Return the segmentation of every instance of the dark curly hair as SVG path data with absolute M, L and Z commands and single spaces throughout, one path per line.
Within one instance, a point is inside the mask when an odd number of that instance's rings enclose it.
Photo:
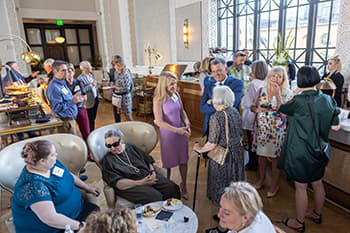
M 131 210 L 127 208 L 121 208 L 119 209 L 109 209 L 102 211 L 93 213 L 87 218 L 86 222 L 87 224 L 84 230 L 85 233 L 102 233 L 100 232 L 107 233 L 137 233 L 136 220 Z
M 51 152 L 51 149 L 53 145 L 50 141 L 44 140 L 36 140 L 38 141 L 29 142 L 25 144 L 22 150 L 21 155 L 24 159 L 27 164 L 36 165 L 37 162 L 41 159 L 46 159 Z

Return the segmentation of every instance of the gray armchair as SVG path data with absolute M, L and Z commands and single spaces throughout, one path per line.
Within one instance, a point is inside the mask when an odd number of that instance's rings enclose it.
M 87 147 L 84 141 L 80 137 L 70 134 L 53 134 L 51 135 L 41 136 L 17 142 L 8 146 L 0 151 L 0 183 L 1 187 L 9 191 L 9 192 L 13 192 L 14 187 L 19 176 L 22 170 L 25 165 L 24 161 L 21 157 L 21 151 L 24 145 L 28 142 L 39 140 L 48 140 L 52 142 L 55 146 L 58 154 L 58 158 L 73 174 L 79 175 L 79 171 L 84 167 L 87 161 Z M 15 232 L 13 224 L 10 217 L 6 222 L 8 229 L 10 233 Z M 86 198 L 91 202 L 96 202 L 96 198 L 92 195 L 87 195 Z
M 124 135 L 124 141 L 134 145 L 141 149 L 148 154 L 153 150 L 156 145 L 158 140 L 158 136 L 156 131 L 154 127 L 147 123 L 135 121 L 125 122 L 117 123 L 109 125 L 96 129 L 92 132 L 90 134 L 88 138 L 88 144 L 98 166 L 102 169 L 100 162 L 107 153 L 107 149 L 105 148 L 104 135 L 108 130 L 113 129 L 118 129 L 122 131 Z M 126 207 L 133 207 L 134 204 L 127 200 L 121 197 L 116 194 L 114 189 L 105 183 L 104 189 L 104 193 L 106 198 L 107 204 L 109 208 L 114 208 L 117 204 Z M 158 173 L 164 174 L 163 169 L 155 168 Z

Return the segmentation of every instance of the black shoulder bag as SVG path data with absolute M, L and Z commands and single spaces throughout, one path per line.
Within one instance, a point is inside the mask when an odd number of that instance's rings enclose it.
M 332 148 L 329 142 L 328 141 L 324 149 L 322 150 L 320 143 L 320 140 L 318 140 L 318 145 L 323 156 L 324 156 L 329 160 L 331 160 L 333 156 L 332 149 Z M 311 108 L 310 98 L 311 97 L 307 96 L 307 102 L 311 116 L 313 124 L 313 128 L 316 135 L 316 137 L 320 138 L 319 134 L 317 132 L 315 125 L 315 120 L 313 116 L 313 112 Z

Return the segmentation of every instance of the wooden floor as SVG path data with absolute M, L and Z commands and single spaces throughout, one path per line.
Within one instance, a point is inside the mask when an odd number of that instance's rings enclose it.
M 294 189 L 286 180 L 283 175 L 280 180 L 280 190 L 277 196 L 271 199 L 266 199 L 266 189 L 259 191 L 263 199 L 265 213 L 270 217 L 274 224 L 289 232 L 295 232 L 284 228 L 279 222 L 284 216 L 289 216 L 293 217 L 295 214 L 294 205 Z M 326 202 L 323 214 L 324 224 L 318 225 L 306 219 L 306 232 L 311 233 L 350 233 L 350 214 Z M 196 206 L 196 211 L 199 221 L 199 227 L 198 232 L 202 232 L 209 227 L 213 227 L 217 224 L 211 217 L 217 212 L 218 207 L 214 206 L 212 202 L 207 199 L 206 194 L 207 169 L 204 165 L 204 161 L 201 161 L 200 168 Z M 106 102 L 101 102 L 98 113 L 97 120 L 97 128 L 114 122 L 112 107 L 110 103 Z M 1 197 L 0 221 L 0 233 L 8 232 L 5 226 L 4 220 L 10 215 L 10 200 L 11 194 L 3 190 Z M 191 198 L 187 201 L 183 200 L 186 205 L 192 208 L 192 203 L 197 157 L 191 153 L 190 155 L 188 177 L 188 190 Z M 102 188 L 103 184 L 101 177 L 100 171 L 94 163 L 88 162 L 86 167 L 89 178 L 87 182 L 100 186 Z M 157 164 L 161 167 L 159 143 L 151 154 L 155 159 Z M 180 184 L 180 175 L 178 169 L 173 169 L 171 179 Z M 247 177 L 248 181 L 254 183 L 258 175 L 254 172 L 247 171 Z M 193 146 L 193 143 L 201 136 L 198 132 L 193 132 L 190 142 L 190 150 Z M 98 204 L 103 208 L 107 208 L 103 193 L 98 199 Z M 150 117 L 145 118 L 137 116 L 136 120 L 152 122 L 154 120 Z M 310 206 L 312 203 L 312 199 L 310 196 Z

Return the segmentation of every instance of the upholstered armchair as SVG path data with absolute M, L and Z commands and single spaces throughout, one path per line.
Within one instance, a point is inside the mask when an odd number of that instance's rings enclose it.
M 13 192 L 14 187 L 17 180 L 22 170 L 25 165 L 24 161 L 21 157 L 21 151 L 24 145 L 28 142 L 39 140 L 48 140 L 54 144 L 56 148 L 59 160 L 73 173 L 79 176 L 79 172 L 85 165 L 87 161 L 87 147 L 84 141 L 80 137 L 70 134 L 53 134 L 51 135 L 41 136 L 17 142 L 6 147 L 0 151 L 0 183 L 1 187 L 9 191 L 9 192 Z M 14 226 L 10 218 L 6 222 L 8 229 L 10 233 L 14 232 Z M 92 195 L 86 195 L 85 197 L 91 202 L 96 202 L 96 198 Z
M 107 149 L 105 148 L 104 135 L 108 130 L 113 129 L 118 129 L 122 131 L 124 135 L 124 141 L 134 145 L 141 149 L 148 154 L 153 150 L 156 145 L 158 140 L 158 136 L 156 131 L 154 127 L 148 123 L 135 121 L 130 121 L 128 122 L 116 123 L 99 128 L 90 133 L 88 140 L 88 144 L 97 164 L 101 168 L 100 162 L 107 153 Z M 134 204 L 127 200 L 119 196 L 115 193 L 115 189 L 111 187 L 105 183 L 104 189 L 104 193 L 106 198 L 107 204 L 109 208 L 114 208 L 117 204 L 126 207 L 133 207 Z M 164 175 L 164 170 L 154 166 L 158 173 Z

